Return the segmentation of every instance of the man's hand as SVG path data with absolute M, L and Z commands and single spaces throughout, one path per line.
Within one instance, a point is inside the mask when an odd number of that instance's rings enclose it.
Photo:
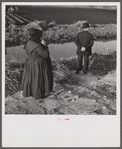
M 85 51 L 85 47 L 83 47 L 82 46 L 81 51 Z

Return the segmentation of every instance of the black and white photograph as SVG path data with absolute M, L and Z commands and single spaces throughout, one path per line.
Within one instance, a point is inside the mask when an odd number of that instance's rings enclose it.
M 113 118 L 117 117 L 118 123 L 119 121 L 118 117 L 120 113 L 119 84 L 120 80 L 120 10 L 120 5 L 118 2 L 100 3 L 78 2 L 74 3 L 70 2 L 46 2 L 36 3 L 38 2 L 18 2 L 14 3 L 6 2 L 2 4 L 2 55 L 3 77 L 2 106 L 3 116 L 6 117 L 16 116 L 18 119 L 27 116 L 31 117 L 38 116 L 39 119 L 43 117 L 45 118 L 55 118 L 56 123 L 65 122 L 69 123 L 74 118 L 82 119 L 84 116 L 88 118 L 93 116 L 98 118 L 102 117 L 107 116 Z M 80 146 L 74 142 L 73 147 L 82 147 L 81 142 Z M 110 147 L 112 144 L 102 141 L 106 144 L 105 146 Z M 54 144 L 49 143 L 48 147 L 54 147 Z M 93 143 L 92 140 L 90 145 L 86 146 L 86 142 L 83 143 L 86 148 Z M 114 144 L 113 138 L 108 140 Z M 19 148 L 23 146 L 20 140 Z M 65 148 L 70 143 L 64 143 Z M 99 142 L 95 146 L 99 146 Z M 59 146 L 64 146 L 59 143 Z

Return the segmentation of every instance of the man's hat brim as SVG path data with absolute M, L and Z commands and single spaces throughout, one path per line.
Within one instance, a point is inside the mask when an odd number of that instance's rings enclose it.
M 87 22 L 83 23 L 82 29 L 83 28 L 89 28 L 90 26 L 91 25 Z
M 91 26 L 82 26 L 82 28 L 89 28 Z

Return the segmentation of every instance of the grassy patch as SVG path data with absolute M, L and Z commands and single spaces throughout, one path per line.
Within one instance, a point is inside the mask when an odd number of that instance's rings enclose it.
M 116 52 L 114 52 L 108 55 L 105 55 L 94 53 L 90 56 L 90 61 L 89 70 L 91 70 L 91 73 L 94 75 L 104 75 L 113 70 L 116 70 Z M 61 64 L 63 64 L 69 68 L 71 70 L 76 70 L 77 57 L 75 56 L 65 59 L 60 60 Z
M 97 75 L 104 75 L 109 73 L 110 71 L 115 70 L 116 70 L 116 52 L 111 53 L 110 55 L 106 55 L 98 54 L 94 53 L 91 58 L 90 61 L 92 61 L 92 63 L 90 67 L 90 68 L 92 72 L 92 74 Z
M 53 75 L 54 73 L 54 81 L 55 83 L 59 83 L 62 84 L 62 85 L 67 83 L 68 84 L 78 84 L 78 79 L 73 76 L 70 71 L 68 67 L 60 62 L 61 61 L 55 61 L 57 62 L 53 62 L 53 66 L 54 70 L 53 73 L 54 71 Z

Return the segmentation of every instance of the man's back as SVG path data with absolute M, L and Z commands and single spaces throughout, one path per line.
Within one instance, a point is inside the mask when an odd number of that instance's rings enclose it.
M 91 56 L 91 47 L 92 47 L 94 42 L 93 35 L 87 31 L 83 31 L 83 32 L 78 33 L 76 38 L 75 43 L 77 46 L 77 54 L 80 54 L 81 52 L 81 48 L 84 47 L 86 48 L 86 52 L 87 50 Z

